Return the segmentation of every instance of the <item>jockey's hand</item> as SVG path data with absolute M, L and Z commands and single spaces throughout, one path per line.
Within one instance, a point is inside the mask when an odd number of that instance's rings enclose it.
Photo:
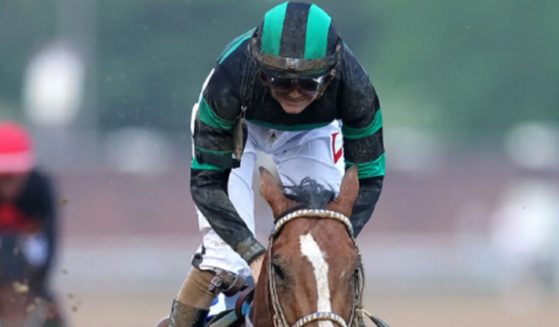
M 255 282 L 256 284 L 258 281 L 259 277 L 263 261 L 264 255 L 262 254 L 251 263 L 250 266 L 251 272 Z

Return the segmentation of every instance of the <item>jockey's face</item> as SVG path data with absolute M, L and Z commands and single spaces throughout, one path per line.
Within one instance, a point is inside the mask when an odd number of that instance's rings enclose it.
M 293 87 L 286 91 L 271 88 L 271 94 L 273 98 L 279 102 L 282 108 L 286 113 L 291 114 L 299 114 L 306 108 L 318 97 L 319 93 L 317 92 L 310 93 L 300 91 L 298 87 Z
M 283 110 L 289 114 L 299 114 L 315 100 L 320 96 L 322 88 L 331 81 L 332 74 L 323 75 L 315 77 L 301 77 L 297 78 L 289 77 L 282 77 L 270 75 L 261 72 L 260 77 L 262 83 L 270 89 L 272 97 L 279 102 Z
M 14 201 L 20 193 L 26 181 L 28 174 L 6 174 L 0 173 L 0 202 L 6 201 L 9 202 Z

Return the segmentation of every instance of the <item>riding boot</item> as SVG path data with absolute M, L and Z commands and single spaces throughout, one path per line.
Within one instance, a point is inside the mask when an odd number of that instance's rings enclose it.
M 171 313 L 169 317 L 169 327 L 179 327 L 204 326 L 205 320 L 212 302 L 219 292 L 212 284 L 212 280 L 215 276 L 214 271 L 200 270 L 194 266 L 183 283 L 176 297 L 173 302 Z
M 201 327 L 205 326 L 205 321 L 208 314 L 209 310 L 200 309 L 184 304 L 180 302 L 175 299 L 173 302 L 168 324 L 168 327 Z

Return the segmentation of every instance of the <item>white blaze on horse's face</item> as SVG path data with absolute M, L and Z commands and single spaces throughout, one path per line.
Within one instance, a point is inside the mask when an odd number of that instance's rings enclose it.
M 331 312 L 331 307 L 330 294 L 328 278 L 328 270 L 329 268 L 322 251 L 319 246 L 310 233 L 300 236 L 300 244 L 301 252 L 310 262 L 313 268 L 316 282 L 317 292 L 317 312 Z M 318 326 L 325 327 L 334 326 L 332 322 L 328 321 L 320 321 Z

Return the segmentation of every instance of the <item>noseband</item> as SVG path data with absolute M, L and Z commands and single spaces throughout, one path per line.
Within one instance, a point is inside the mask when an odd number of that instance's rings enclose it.
M 274 312 L 273 317 L 274 327 L 301 327 L 315 321 L 324 320 L 328 320 L 333 322 L 342 327 L 355 326 L 358 318 L 357 312 L 361 304 L 361 299 L 364 278 L 360 261 L 359 268 L 355 276 L 357 286 L 353 300 L 352 309 L 349 321 L 350 325 L 340 315 L 330 311 L 326 312 L 315 312 L 307 315 L 297 320 L 293 325 L 289 325 L 279 302 L 275 280 L 275 274 L 272 265 L 272 245 L 273 241 L 280 232 L 283 226 L 294 219 L 311 217 L 337 220 L 344 224 L 354 244 L 356 250 L 355 240 L 353 236 L 353 228 L 349 218 L 342 214 L 334 211 L 321 209 L 305 209 L 295 211 L 284 216 L 276 221 L 275 225 L 270 237 L 268 249 L 268 278 L 272 304 Z

